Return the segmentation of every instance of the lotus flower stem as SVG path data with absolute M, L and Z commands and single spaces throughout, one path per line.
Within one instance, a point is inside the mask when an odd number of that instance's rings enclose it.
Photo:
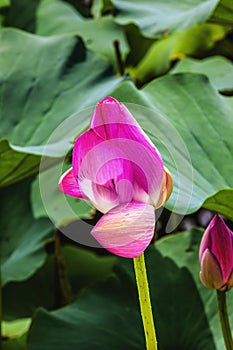
M 149 288 L 148 283 L 145 263 L 144 256 L 144 252 L 138 257 L 133 259 L 134 261 L 134 265 L 136 280 L 138 291 L 140 307 L 144 330 L 146 342 L 146 346 L 147 350 L 157 350 L 157 342 L 155 328 L 154 324 L 152 308 L 150 298 Z
M 226 298 L 226 292 L 217 290 L 218 307 L 220 320 L 223 336 L 225 344 L 226 350 L 233 350 L 233 343 L 231 330 L 229 320 L 227 309 Z

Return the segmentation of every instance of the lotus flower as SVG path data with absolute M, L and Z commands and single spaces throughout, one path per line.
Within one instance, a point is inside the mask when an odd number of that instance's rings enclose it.
M 216 214 L 205 231 L 200 245 L 199 258 L 201 267 L 200 278 L 202 282 L 206 287 L 215 289 L 223 291 L 229 290 L 233 285 L 233 234 L 231 231 L 226 225 L 223 220 L 220 216 Z
M 91 233 L 100 244 L 111 252 L 120 256 L 133 258 L 139 256 L 149 244 L 154 234 L 155 222 L 154 208 L 162 206 L 170 196 L 172 189 L 172 178 L 169 172 L 164 166 L 160 154 L 125 106 L 112 97 L 107 97 L 97 104 L 90 123 L 90 128 L 76 139 L 74 146 L 72 158 L 72 167 L 60 178 L 59 189 L 68 195 L 88 200 L 100 211 L 104 214 L 93 229 Z

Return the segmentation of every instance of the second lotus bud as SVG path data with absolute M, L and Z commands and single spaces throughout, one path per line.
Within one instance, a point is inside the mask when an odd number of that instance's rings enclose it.
M 200 278 L 202 282 L 207 288 L 211 288 L 216 289 L 222 291 L 227 291 L 233 287 L 233 235 L 232 231 L 228 228 L 223 220 L 220 216 L 216 214 L 205 231 L 200 245 L 199 258 L 201 267 Z

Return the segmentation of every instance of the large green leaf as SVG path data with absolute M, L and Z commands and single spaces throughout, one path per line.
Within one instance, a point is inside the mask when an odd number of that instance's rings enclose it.
M 116 21 L 121 24 L 136 23 L 145 35 L 150 36 L 161 35 L 185 29 L 197 24 L 205 21 L 209 16 L 217 4 L 218 0 L 190 0 L 192 1 L 185 0 L 181 1 L 173 0 L 169 0 L 165 2 L 161 0 L 149 0 L 143 1 L 137 0 L 133 2 L 130 0 L 113 0 L 116 13 Z
M 233 90 L 233 66 L 232 62 L 223 57 L 211 57 L 201 60 L 189 58 L 184 59 L 178 62 L 178 63 L 175 67 L 171 72 L 172 73 L 188 72 L 204 74 L 208 76 L 212 84 L 219 90 Z
M 215 211 L 230 218 L 232 218 L 233 206 L 233 200 L 232 202 L 233 194 L 233 190 L 231 189 L 223 189 L 207 199 L 204 203 L 203 206 L 208 209 L 211 210 Z
M 1 110 L 0 114 L 1 126 L 0 138 L 7 138 L 10 144 L 10 149 L 4 140 L 0 146 L 4 151 L 4 167 L 1 173 L 0 185 L 5 185 L 27 176 L 38 169 L 39 157 L 28 157 L 25 153 L 41 155 L 48 138 L 55 128 L 70 115 L 96 102 L 107 94 L 121 80 L 112 74 L 110 67 L 101 59 L 85 49 L 81 40 L 74 36 L 57 36 L 46 38 L 24 33 L 20 31 L 11 29 L 5 29 L 0 32 L 0 90 Z M 83 126 L 83 120 L 77 121 L 76 128 L 80 131 Z M 8 151 L 11 156 L 7 159 Z
M 11 282 L 5 285 L 2 292 L 3 296 L 3 316 L 4 320 L 13 322 L 15 319 L 26 318 L 30 318 L 35 310 L 37 308 L 42 306 L 50 310 L 55 308 L 56 300 L 56 294 L 55 269 L 53 255 L 49 255 L 46 260 L 43 266 L 38 269 L 34 274 L 25 280 L 21 281 Z
M 14 182 L 24 179 L 24 178 L 33 174 L 38 171 L 40 158 L 39 156 L 30 154 L 23 152 L 19 152 L 15 151 L 13 147 L 10 146 L 7 140 L 2 140 L 0 143 L 1 162 L 0 167 L 0 186 L 5 186 Z
M 145 347 L 136 289 L 133 266 L 131 259 L 119 259 L 120 263 L 116 270 L 116 275 L 104 283 L 95 286 L 91 289 L 83 291 L 74 303 L 55 312 L 50 313 L 44 310 L 39 310 L 33 321 L 28 340 L 29 350 L 46 349 L 64 350 L 72 348 L 87 349 L 123 349 L 132 350 L 141 349 Z M 204 312 L 203 306 L 190 273 L 185 269 L 180 269 L 169 259 L 163 259 L 153 247 L 146 255 L 147 266 L 159 344 L 161 349 L 206 349 L 215 349 Z
M 114 41 L 117 40 L 120 44 L 121 53 L 124 58 L 129 50 L 123 31 L 123 28 L 118 24 L 114 22 L 114 19 L 111 15 L 96 19 L 82 19 L 73 11 L 68 13 L 64 17 L 64 13 L 63 9 L 60 16 L 54 16 L 57 7 L 62 5 L 56 0 L 49 1 L 47 0 L 43 0 L 38 8 L 37 17 L 37 23 L 36 34 L 44 36 L 48 36 L 60 34 L 73 34 L 79 35 L 83 39 L 86 46 L 91 50 L 97 53 L 114 65 L 115 69 L 117 69 L 116 55 L 114 47 Z M 78 19 L 74 19 L 76 15 Z
M 9 320 L 13 320 L 16 318 L 30 317 L 37 308 L 42 306 L 50 310 L 56 308 L 57 301 L 58 287 L 55 278 L 55 270 L 54 255 L 51 254 L 44 265 L 31 277 L 25 281 L 8 283 L 3 289 L 3 311 L 4 319 Z M 76 295 L 84 288 L 91 285 L 96 282 L 102 281 L 112 274 L 113 265 L 116 259 L 114 256 L 99 256 L 94 253 L 75 246 L 65 245 L 62 249 L 67 276 L 71 285 L 73 295 Z
M 225 28 L 215 24 L 204 23 L 189 29 L 172 34 L 154 42 L 138 65 L 129 71 L 132 76 L 141 83 L 144 83 L 154 78 L 163 74 L 169 70 L 173 61 L 188 56 L 202 57 L 215 46 L 215 43 L 224 38 L 227 32 Z
M 178 234 L 172 235 L 160 241 L 157 246 L 159 251 L 165 258 L 169 257 L 169 258 L 173 259 L 180 268 L 187 268 L 191 274 L 192 274 L 199 292 L 204 304 L 206 315 L 207 315 L 216 346 L 217 350 L 221 350 L 225 349 L 223 338 L 221 332 L 221 328 L 218 315 L 216 294 L 215 290 L 211 290 L 204 287 L 200 281 L 199 277 L 199 273 L 200 269 L 198 255 L 199 246 L 203 231 L 193 228 L 190 232 L 186 232 Z M 233 294 L 232 290 L 227 293 L 227 302 L 232 306 L 233 298 Z M 233 326 L 233 315 L 229 307 L 229 313 L 231 324 Z
M 71 5 L 59 0 L 40 0 L 36 2 L 31 0 L 17 1 L 13 1 L 12 5 L 5 20 L 5 25 L 13 27 L 17 27 L 34 33 L 39 35 L 46 36 L 66 34 L 77 35 L 81 36 L 86 46 L 91 50 L 96 52 L 102 56 L 117 68 L 116 56 L 113 43 L 116 39 L 120 42 L 121 52 L 124 57 L 129 49 L 123 33 L 123 28 L 115 22 L 113 16 L 106 16 L 102 18 L 94 19 L 86 19 L 79 14 Z M 21 16 L 17 15 L 21 12 Z
M 180 213 L 193 212 L 202 206 L 205 200 L 215 194 L 222 189 L 233 188 L 233 182 L 232 176 L 233 168 L 232 156 L 233 148 L 233 141 L 232 137 L 233 127 L 230 109 L 225 101 L 210 84 L 205 76 L 193 74 L 173 74 L 153 81 L 142 90 L 138 91 L 130 82 L 126 82 L 120 87 L 114 91 L 113 95 L 120 100 L 138 104 L 128 106 L 146 132 L 152 138 L 159 149 L 166 164 L 172 173 L 174 180 L 174 188 L 173 193 L 166 206 Z M 233 217 L 228 208 L 223 203 L 222 214 Z M 151 110 L 142 110 L 139 105 L 146 106 Z
M 42 17 L 44 13 L 43 8 L 48 15 L 50 15 L 53 13 L 53 17 L 56 17 L 56 20 L 52 21 L 51 28 L 54 22 L 63 26 L 65 25 L 66 28 L 72 27 L 78 21 L 82 21 L 82 16 L 69 4 L 59 0 L 11 0 L 11 5 L 8 9 L 4 14 L 4 26 L 11 27 L 15 27 L 27 31 L 34 33 L 38 27 L 38 12 L 40 12 L 42 7 Z M 47 27 L 50 25 L 47 23 Z M 20 16 L 18 15 L 20 12 Z
M 107 16 L 97 20 L 93 19 L 89 19 L 76 24 L 72 29 L 66 29 L 66 27 L 60 27 L 58 24 L 55 29 L 49 30 L 47 23 L 52 23 L 45 18 L 45 23 L 41 22 L 41 28 L 38 28 L 37 34 L 42 35 L 51 35 L 67 33 L 72 34 L 76 34 L 82 37 L 86 46 L 91 50 L 99 54 L 104 58 L 110 63 L 114 65 L 115 69 L 117 69 L 116 55 L 114 47 L 114 42 L 115 40 L 119 41 L 121 53 L 123 58 L 125 57 L 129 50 L 126 40 L 123 33 L 123 28 L 115 22 L 112 16 Z
M 229 110 L 232 114 L 233 112 L 233 97 L 227 97 L 226 96 L 225 101 L 227 104 L 229 108 Z
M 52 225 L 48 219 L 34 220 L 30 209 L 29 198 L 30 183 L 26 181 L 1 190 L 1 197 L 2 209 L 0 214 L 1 228 L 1 245 L 0 254 L 2 274 L 2 283 L 3 285 L 11 281 L 19 281 L 24 280 L 31 276 L 38 268 L 42 266 L 46 258 L 46 255 L 44 247 L 46 241 L 51 235 Z
M 36 10 L 35 16 L 36 24 L 34 32 L 40 35 L 51 35 L 62 34 L 71 32 L 75 32 L 79 24 L 83 22 L 84 18 L 69 4 L 66 2 L 58 0 L 40 0 L 39 4 Z M 24 5 L 24 7 L 27 7 L 30 0 L 27 0 Z M 12 13 L 14 10 L 12 7 Z M 24 8 L 21 9 L 24 10 Z

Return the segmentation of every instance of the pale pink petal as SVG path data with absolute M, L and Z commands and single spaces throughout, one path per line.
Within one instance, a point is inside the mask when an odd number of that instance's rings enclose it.
M 81 198 L 85 198 L 79 186 L 78 182 L 75 177 L 73 173 L 73 169 L 72 168 L 68 170 L 61 176 L 58 187 L 64 193 L 71 196 Z
M 92 186 L 94 202 L 93 202 L 96 208 L 103 213 L 107 212 L 108 211 L 119 204 L 119 200 L 118 196 L 116 192 L 112 187 L 108 187 L 103 185 L 92 183 Z
M 147 203 L 152 205 L 150 198 L 147 192 L 140 186 L 139 186 L 137 182 L 134 182 L 133 185 L 133 189 L 134 189 L 133 193 L 133 197 L 132 201 L 138 202 L 142 202 Z
M 118 196 L 113 188 L 97 184 L 88 179 L 84 179 L 80 184 L 80 187 L 85 194 L 88 199 L 97 209 L 103 213 L 107 212 L 108 211 L 114 207 L 119 204 Z
M 118 195 L 119 199 L 119 203 L 123 203 L 132 202 L 134 190 L 132 182 L 126 179 L 122 179 L 118 181 L 116 187 L 116 191 Z
M 154 235 L 155 219 L 154 208 L 146 203 L 132 202 L 131 203 L 121 204 L 107 212 L 98 222 L 91 232 L 95 239 L 105 248 L 114 254 L 124 257 L 133 258 L 138 256 L 146 249 Z

